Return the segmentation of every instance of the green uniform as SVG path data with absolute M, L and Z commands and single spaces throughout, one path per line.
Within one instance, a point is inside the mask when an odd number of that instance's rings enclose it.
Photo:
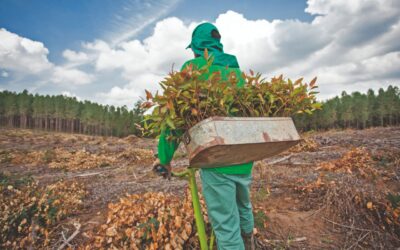
M 169 131 L 163 131 L 160 136 L 159 140 L 158 149 L 159 158 L 161 164 L 166 165 L 171 161 L 174 153 L 178 147 L 178 143 L 175 141 L 168 141 L 167 136 L 169 135 Z M 251 162 L 249 163 L 241 164 L 232 166 L 212 168 L 209 168 L 206 170 L 225 174 L 250 174 L 252 167 L 253 163 Z M 226 80 L 231 72 L 235 72 L 239 80 L 238 85 L 242 87 L 244 84 L 240 69 L 238 68 L 227 68 L 223 66 L 217 65 L 212 65 L 210 68 L 209 73 L 202 76 L 205 80 L 215 71 L 221 71 L 221 78 Z M 200 68 L 208 63 L 205 58 L 203 56 L 187 61 L 182 67 L 181 71 L 188 65 L 192 64 L 194 68 Z M 237 62 L 235 57 L 227 54 L 224 54 L 235 60 Z
M 244 249 L 243 241 L 241 237 L 241 233 L 251 233 L 253 229 L 254 223 L 250 199 L 249 188 L 251 181 L 251 171 L 253 163 L 250 163 L 214 168 L 201 169 L 201 176 L 203 192 L 207 207 L 209 217 L 216 236 L 218 249 L 227 249 L 231 250 L 238 249 Z M 244 83 L 238 63 L 235 56 L 224 53 L 222 45 L 218 39 L 211 37 L 212 30 L 216 30 L 216 27 L 209 23 L 205 23 L 198 26 L 193 32 L 191 44 L 189 46 L 198 57 L 188 61 L 181 67 L 183 69 L 192 63 L 194 68 L 202 68 L 207 62 L 203 54 L 206 47 L 209 55 L 213 57 L 213 62 L 208 73 L 202 76 L 206 80 L 213 72 L 220 71 L 222 79 L 226 79 L 233 71 L 239 79 L 238 86 L 242 87 Z M 170 163 L 178 146 L 177 141 L 168 141 L 167 138 L 169 131 L 163 131 L 160 136 L 158 147 L 158 154 L 161 164 L 166 165 Z

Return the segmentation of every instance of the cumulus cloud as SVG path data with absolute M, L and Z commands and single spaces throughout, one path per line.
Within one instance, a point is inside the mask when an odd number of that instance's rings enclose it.
M 324 99 L 339 94 L 343 90 L 354 90 L 355 86 L 361 90 L 391 84 L 397 85 L 400 77 L 396 66 L 399 62 L 400 45 L 397 41 L 400 34 L 400 4 L 390 0 L 360 0 L 350 1 L 340 0 L 336 1 L 310 0 L 305 11 L 315 16 L 312 22 L 305 22 L 297 20 L 268 20 L 264 19 L 252 20 L 237 12 L 229 11 L 220 15 L 213 21 L 220 30 L 225 51 L 236 55 L 243 70 L 251 69 L 262 72 L 269 77 L 281 74 L 291 78 L 304 77 L 309 80 L 317 75 L 321 93 L 320 98 Z M 152 35 L 142 41 L 136 40 L 126 41 L 113 48 L 103 41 L 96 41 L 85 46 L 97 51 L 96 70 L 101 71 L 119 69 L 129 83 L 122 87 L 126 91 L 141 91 L 145 88 L 158 89 L 150 80 L 152 75 L 156 79 L 166 74 L 173 63 L 178 67 L 192 55 L 183 49 L 189 41 L 191 32 L 197 23 L 185 24 L 177 18 L 167 18 L 157 23 Z M 113 87 L 114 92 L 110 99 L 118 94 Z
M 13 72 L 17 75 L 19 79 L 25 80 L 34 78 L 41 85 L 56 83 L 57 84 L 67 84 L 71 86 L 76 85 L 88 84 L 94 80 L 94 76 L 76 68 L 72 65 L 55 65 L 48 60 L 49 51 L 43 43 L 23 37 L 2 28 L 0 31 L 0 69 L 4 69 L 0 75 L 5 78 L 9 76 L 9 74 L 6 70 Z M 65 50 L 63 55 L 69 62 L 82 63 L 88 61 L 88 56 L 83 52 L 77 52 L 69 50 Z
M 150 72 L 155 72 L 159 73 L 162 71 L 167 72 L 174 63 L 178 64 L 182 64 L 186 59 L 190 58 L 191 52 L 184 50 L 188 42 L 193 25 L 188 27 L 184 25 L 182 21 L 177 18 L 167 18 L 157 23 L 154 29 L 153 35 L 147 38 L 142 41 L 138 40 L 132 40 L 120 43 L 117 47 L 112 47 L 106 42 L 101 40 L 97 40 L 91 43 L 85 43 L 83 47 L 98 55 L 95 64 L 97 71 L 108 71 L 116 69 L 122 69 L 124 73 L 129 79 L 137 74 L 147 74 Z
M 295 20 L 274 20 L 270 22 L 266 20 L 250 20 L 245 18 L 242 14 L 231 11 L 220 15 L 215 22 L 222 35 L 222 41 L 225 46 L 225 50 L 229 53 L 235 54 L 238 58 L 242 68 L 251 69 L 264 72 L 271 71 L 278 68 L 292 64 L 298 61 L 302 61 L 314 52 L 324 47 L 330 42 L 330 38 L 323 29 L 312 24 Z
M 83 100 L 75 94 L 70 92 L 71 91 L 63 91 L 62 90 L 61 95 L 68 97 L 72 97 L 75 98 L 79 101 Z
M 43 43 L 35 41 L 22 37 L 10 32 L 3 28 L 0 28 L 0 68 L 8 70 L 17 72 L 20 74 L 37 74 L 49 69 L 52 67 L 52 64 L 48 61 L 47 56 L 49 52 Z
M 342 90 L 351 91 L 357 90 L 364 91 L 369 88 L 385 87 L 390 84 L 398 85 L 400 78 L 398 67 L 400 59 L 400 1 L 384 0 L 363 0 L 345 1 L 308 0 L 305 11 L 315 17 L 311 22 L 296 20 L 272 20 L 262 19 L 252 20 L 240 13 L 229 11 L 221 14 L 214 20 L 207 20 L 216 24 L 220 31 L 225 52 L 236 55 L 243 71 L 251 69 L 258 71 L 269 77 L 282 74 L 287 77 L 293 78 L 304 77 L 309 80 L 317 75 L 321 93 L 319 98 L 324 99 L 339 94 Z M 169 17 L 157 22 L 151 35 L 141 40 L 131 38 L 135 33 L 134 29 L 124 31 L 118 30 L 118 39 L 104 40 L 99 39 L 84 43 L 80 50 L 74 51 L 66 49 L 63 53 L 68 65 L 54 65 L 47 60 L 48 51 L 42 43 L 23 38 L 2 29 L 0 33 L 0 39 L 7 38 L 7 47 L 0 43 L 0 68 L 9 71 L 45 72 L 50 71 L 50 79 L 55 83 L 70 83 L 74 85 L 87 84 L 97 81 L 102 81 L 104 75 L 116 79 L 107 89 L 93 90 L 88 96 L 100 102 L 108 104 L 133 106 L 134 102 L 144 95 L 144 89 L 155 91 L 159 89 L 158 82 L 173 68 L 178 71 L 182 64 L 193 56 L 191 51 L 184 49 L 190 41 L 192 31 L 198 22 L 186 23 L 176 17 Z M 28 64 L 24 60 L 37 62 Z
M 191 52 L 184 49 L 189 42 L 187 38 L 190 37 L 195 24 L 186 25 L 178 18 L 173 17 L 164 19 L 156 24 L 152 35 L 142 41 L 138 40 L 132 40 L 120 43 L 118 46 L 113 47 L 105 41 L 99 40 L 89 43 L 84 43 L 84 49 L 88 50 L 90 54 L 95 55 L 95 68 L 98 73 L 111 72 L 118 72 L 128 82 L 123 86 L 113 86 L 109 92 L 103 92 L 96 94 L 104 103 L 118 105 L 125 104 L 131 107 L 143 94 L 145 89 L 155 91 L 159 89 L 158 83 L 171 69 L 180 70 L 181 65 L 187 60 L 191 58 Z
M 56 66 L 54 69 L 52 77 L 52 82 L 57 83 L 70 84 L 77 85 L 81 85 L 89 83 L 93 81 L 94 77 L 93 75 L 89 74 L 86 73 L 77 69 L 72 68 L 72 69 L 61 67 Z
M 113 86 L 110 91 L 105 93 L 98 93 L 96 96 L 98 100 L 102 100 L 102 103 L 111 105 L 122 106 L 127 106 L 132 107 L 134 104 L 134 100 L 138 100 L 140 97 L 142 93 L 138 92 L 138 90 L 133 88 L 131 88 L 128 86 L 123 87 Z
M 162 80 L 165 75 L 163 74 L 158 74 L 149 72 L 149 73 L 142 74 L 133 79 L 127 84 L 121 87 L 117 86 L 112 87 L 110 91 L 106 92 L 101 92 L 96 95 L 96 100 L 101 100 L 101 102 L 107 104 L 120 106 L 125 105 L 129 107 L 133 107 L 135 103 L 143 98 L 144 88 L 152 92 L 155 92 L 159 90 L 158 86 L 158 82 Z
M 88 55 L 86 53 L 82 52 L 78 52 L 67 49 L 68 50 L 64 50 L 63 55 L 63 57 L 67 59 L 67 60 L 71 62 L 82 63 L 87 62 L 89 59 Z

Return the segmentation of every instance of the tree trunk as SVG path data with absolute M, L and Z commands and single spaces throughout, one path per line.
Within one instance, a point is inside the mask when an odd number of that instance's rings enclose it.
M 71 124 L 71 128 L 70 132 L 73 133 L 74 133 L 75 125 L 75 121 L 76 120 L 72 119 Z

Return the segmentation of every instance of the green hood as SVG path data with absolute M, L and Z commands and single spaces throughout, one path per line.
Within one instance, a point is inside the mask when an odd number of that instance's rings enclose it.
M 191 48 L 196 55 L 204 56 L 204 50 L 207 48 L 209 55 L 213 57 L 213 65 L 227 66 L 233 68 L 239 68 L 237 60 L 235 56 L 227 54 L 223 52 L 223 46 L 221 42 L 220 43 L 220 38 L 213 37 L 212 34 L 213 30 L 219 31 L 213 24 L 209 23 L 202 23 L 195 28 L 192 34 L 192 40 L 187 48 Z

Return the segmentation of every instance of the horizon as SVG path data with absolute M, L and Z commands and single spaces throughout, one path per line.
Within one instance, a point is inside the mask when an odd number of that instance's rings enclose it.
M 135 109 L 134 105 L 139 102 L 141 102 L 145 101 L 145 97 L 142 98 L 134 103 L 132 107 L 126 105 L 118 106 L 119 105 L 106 104 L 100 103 L 92 100 L 86 99 L 80 99 L 79 97 L 62 94 L 50 94 L 32 93 L 27 90 L 27 89 L 23 89 L 25 90 L 20 91 L 0 90 L 0 93 L 7 91 L 11 93 L 17 94 L 17 95 L 22 93 L 26 90 L 28 95 L 29 94 L 35 97 L 36 95 L 44 97 L 49 96 L 49 97 L 62 96 L 68 98 L 72 98 L 79 102 L 83 103 L 87 101 L 101 106 L 106 107 L 106 106 L 118 108 L 118 107 L 122 108 L 124 107 L 131 111 Z M 357 91 L 347 92 L 344 90 L 340 92 L 340 94 L 334 96 L 326 99 L 324 100 L 316 100 L 319 102 L 323 104 L 332 100 L 336 98 L 341 98 L 344 91 L 347 95 L 351 96 L 356 93 L 360 93 L 362 95 L 367 95 L 370 90 L 372 90 L 374 94 L 375 95 L 379 94 L 379 90 L 381 89 L 385 91 L 387 91 L 389 87 L 394 87 L 398 89 L 399 89 L 399 87 L 394 85 L 389 85 L 385 88 L 382 87 L 376 90 L 370 88 L 364 91 Z
M 185 49 L 190 42 L 191 33 L 195 26 L 204 21 L 212 22 L 220 29 L 225 52 L 237 56 L 242 71 L 256 70 L 268 78 L 282 74 L 286 78 L 296 79 L 303 76 L 306 82 L 317 76 L 320 94 L 316 97 L 321 101 L 340 96 L 342 91 L 366 93 L 367 89 L 385 89 L 390 85 L 399 87 L 400 72 L 395 65 L 400 65 L 400 47 L 397 41 L 400 36 L 400 3 L 388 0 L 348 1 L 323 1 L 319 0 L 297 1 L 255 1 L 251 3 L 240 1 L 233 3 L 223 1 L 216 3 L 210 8 L 211 1 L 202 4 L 179 0 L 171 1 L 127 1 L 120 3 L 108 0 L 73 3 L 66 1 L 55 2 L 34 0 L 29 2 L 5 0 L 0 5 L 0 91 L 22 92 L 26 88 L 31 94 L 50 95 L 64 95 L 105 105 L 126 106 L 131 109 L 140 98 L 145 96 L 144 88 L 154 92 L 159 89 L 158 82 L 165 77 L 172 67 L 178 68 L 191 57 L 191 52 Z

